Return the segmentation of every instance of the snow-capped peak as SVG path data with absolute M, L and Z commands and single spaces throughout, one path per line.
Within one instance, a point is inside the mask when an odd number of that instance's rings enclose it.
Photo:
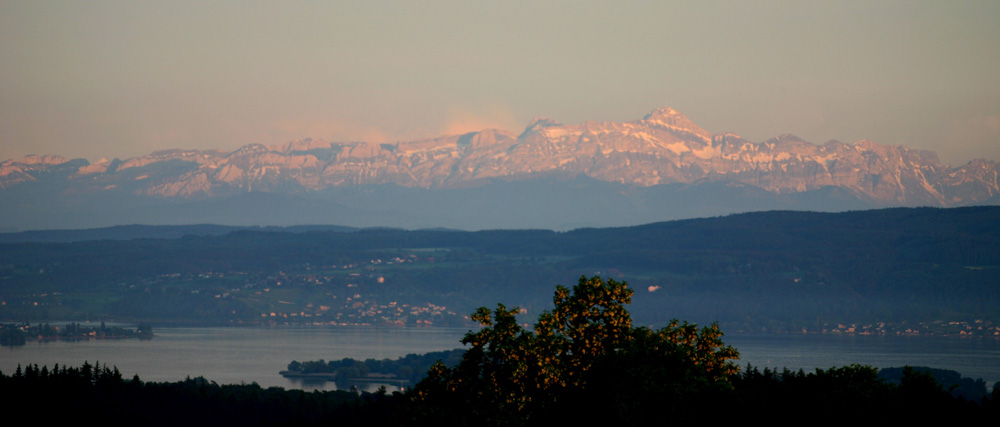
M 546 117 L 537 117 L 531 121 L 519 137 L 519 138 L 535 133 L 544 128 L 549 127 L 562 126 L 562 124 L 551 119 Z
M 687 132 L 699 136 L 702 140 L 706 142 L 711 140 L 712 134 L 701 128 L 688 119 L 686 116 L 670 107 L 661 107 L 648 114 L 643 118 L 643 122 L 654 125 L 658 125 L 676 130 Z

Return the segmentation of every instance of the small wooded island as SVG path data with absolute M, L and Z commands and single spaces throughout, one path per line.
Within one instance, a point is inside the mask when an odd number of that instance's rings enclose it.
M 87 327 L 75 322 L 71 322 L 62 326 L 53 326 L 48 323 L 42 323 L 34 325 L 24 321 L 24 323 L 0 324 L 0 346 L 11 346 L 24 345 L 28 340 L 47 341 L 61 340 L 68 341 L 102 339 L 118 339 L 135 338 L 148 339 L 154 337 L 151 325 L 141 321 L 136 329 L 130 329 L 117 326 L 107 326 L 102 321 L 99 327 Z
M 296 378 L 321 381 L 334 381 L 341 390 L 357 383 L 385 383 L 399 386 L 402 389 L 406 389 L 423 379 L 430 368 L 440 361 L 446 366 L 455 366 L 461 361 L 466 350 L 462 349 L 447 350 L 422 354 L 410 354 L 395 360 L 386 359 L 380 360 L 375 359 L 357 360 L 350 358 L 327 362 L 323 360 L 300 362 L 293 360 L 285 371 L 279 373 L 286 378 Z

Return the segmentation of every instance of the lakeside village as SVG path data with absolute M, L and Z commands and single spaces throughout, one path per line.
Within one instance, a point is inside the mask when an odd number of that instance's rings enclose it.
M 117 326 L 106 326 L 105 322 L 101 322 L 100 327 L 87 327 L 75 322 L 71 322 L 62 326 L 53 326 L 48 323 L 41 323 L 34 325 L 26 322 L 19 324 L 0 324 L 0 346 L 12 346 L 25 345 L 29 340 L 41 342 L 48 341 L 71 341 L 109 339 L 126 339 L 133 338 L 148 339 L 154 337 L 152 327 L 147 323 L 140 323 L 136 329 L 130 329 Z
M 108 317 L 142 319 L 154 322 L 214 325 L 263 324 L 369 325 L 390 326 L 466 326 L 470 319 L 441 305 L 430 302 L 396 301 L 387 297 L 387 278 L 391 273 L 380 272 L 379 268 L 398 268 L 402 264 L 433 263 L 437 260 L 432 256 L 410 256 L 319 266 L 305 264 L 300 271 L 272 273 L 241 271 L 158 274 L 135 278 L 112 285 L 114 297 L 102 308 Z M 6 294 L 0 301 L 0 310 L 7 308 L 12 314 L 8 318 L 47 319 L 53 312 L 64 318 L 73 318 L 71 303 L 67 295 L 57 291 L 16 295 Z
M 268 300 L 270 309 L 259 313 L 260 323 L 360 326 L 465 326 L 471 319 L 450 310 L 445 306 L 429 302 L 410 303 L 380 299 L 379 295 L 387 284 L 386 276 L 378 272 L 375 266 L 388 266 L 421 262 L 414 254 L 406 258 L 378 259 L 369 260 L 367 266 L 352 263 L 341 265 L 315 266 L 305 265 L 306 273 L 295 274 L 282 272 L 249 282 L 240 288 L 234 288 L 212 295 L 218 299 L 233 298 L 249 300 Z M 199 273 L 198 279 L 225 278 L 225 273 Z M 236 275 L 250 275 L 238 271 Z M 245 319 L 250 323 L 254 323 L 254 319 Z
M 913 324 L 903 322 L 896 324 L 881 322 L 874 324 L 859 325 L 853 324 L 838 324 L 829 328 L 825 327 L 820 331 L 810 331 L 803 329 L 803 333 L 814 333 L 841 335 L 888 335 L 911 336 L 957 336 L 961 337 L 986 336 L 1000 337 L 1000 325 L 987 320 L 975 320 L 970 322 L 966 321 L 950 321 L 920 322 Z
M 257 273 L 244 271 L 160 274 L 119 285 L 124 299 L 117 305 L 134 309 L 153 303 L 176 303 L 171 312 L 182 312 L 185 305 L 204 307 L 213 303 L 225 310 L 210 310 L 211 317 L 194 317 L 184 320 L 206 324 L 292 324 L 373 326 L 429 326 L 466 327 L 473 323 L 469 317 L 445 306 L 425 301 L 395 301 L 388 289 L 394 270 L 406 264 L 436 263 L 449 256 L 439 252 L 431 256 L 411 254 L 385 259 L 372 259 L 336 265 L 315 266 L 306 264 L 300 272 Z M 768 321 L 767 333 L 796 334 L 1000 337 L 1000 322 L 972 319 L 960 321 L 845 323 L 797 326 Z M 116 327 L 87 328 L 71 323 L 62 328 L 41 324 L 34 326 L 23 323 L 0 325 L 5 345 L 16 345 L 22 339 L 52 340 L 151 337 L 152 333 L 148 323 L 142 323 L 135 331 Z M 61 305 L 61 293 L 51 292 L 4 299 L 0 306 L 17 305 L 43 309 Z M 722 327 L 729 333 L 759 333 L 760 329 L 722 323 Z M 119 317 L 141 318 L 141 314 L 134 312 Z M 159 319 L 168 323 L 179 319 Z M 144 294 L 142 298 L 133 298 L 138 294 Z

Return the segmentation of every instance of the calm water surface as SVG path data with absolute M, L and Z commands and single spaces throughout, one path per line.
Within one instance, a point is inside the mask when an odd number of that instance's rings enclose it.
M 995 382 L 1000 381 L 1000 339 L 992 337 L 967 338 L 955 337 L 797 335 L 726 335 L 723 340 L 741 352 L 740 363 L 744 367 L 748 362 L 759 367 L 802 369 L 808 371 L 852 364 L 868 365 L 879 368 L 910 366 L 924 366 L 954 370 L 967 377 L 984 379 L 989 387 Z
M 277 386 L 288 388 L 319 389 L 334 390 L 334 383 L 304 384 L 281 377 L 278 372 L 285 369 L 292 360 L 336 360 L 344 358 L 367 359 L 393 359 L 412 353 L 423 353 L 457 348 L 467 329 L 433 328 L 391 328 L 342 326 L 318 327 L 277 326 L 265 327 L 154 328 L 155 338 L 148 340 L 102 340 L 71 342 L 30 342 L 26 346 L 0 349 L 0 371 L 12 373 L 18 364 L 63 365 L 79 366 L 85 361 L 117 366 L 127 379 L 137 373 L 143 381 L 178 381 L 188 377 L 201 376 L 221 384 L 256 382 L 264 387 Z
M 130 377 L 137 373 L 143 381 L 178 381 L 188 377 L 201 376 L 221 384 L 256 382 L 264 387 L 276 386 L 290 388 L 334 390 L 334 383 L 306 384 L 281 377 L 278 372 L 285 369 L 290 361 L 384 358 L 394 359 L 412 353 L 421 353 L 458 348 L 467 328 L 397 328 L 330 326 L 276 326 L 255 327 L 155 328 L 156 338 L 149 340 L 115 340 L 33 343 L 22 347 L 0 348 L 0 370 L 9 374 L 20 364 L 79 366 L 85 361 L 117 366 L 124 376 Z M 724 341 L 741 351 L 740 365 L 812 370 L 856 363 L 882 368 L 909 365 L 951 369 L 973 378 L 983 378 L 989 384 L 1000 380 L 1000 340 L 990 338 L 840 336 L 822 335 L 726 335 Z

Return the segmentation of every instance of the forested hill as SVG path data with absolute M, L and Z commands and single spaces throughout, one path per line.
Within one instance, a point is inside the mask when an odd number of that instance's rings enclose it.
M 841 213 L 763 212 L 617 228 L 581 229 L 565 232 L 541 230 L 448 231 L 377 229 L 344 232 L 306 228 L 289 231 L 241 230 L 222 235 L 190 235 L 179 238 L 0 244 L 0 318 L 12 320 L 85 317 L 220 323 L 270 321 L 418 324 L 456 324 L 477 307 L 502 302 L 536 312 L 549 308 L 551 283 L 574 283 L 581 275 L 600 275 L 629 282 L 637 291 L 631 311 L 638 322 L 655 324 L 677 317 L 700 322 L 719 321 L 730 330 L 824 330 L 846 322 L 862 324 L 961 321 L 973 326 L 1000 320 L 1000 207 L 945 208 L 905 208 Z

